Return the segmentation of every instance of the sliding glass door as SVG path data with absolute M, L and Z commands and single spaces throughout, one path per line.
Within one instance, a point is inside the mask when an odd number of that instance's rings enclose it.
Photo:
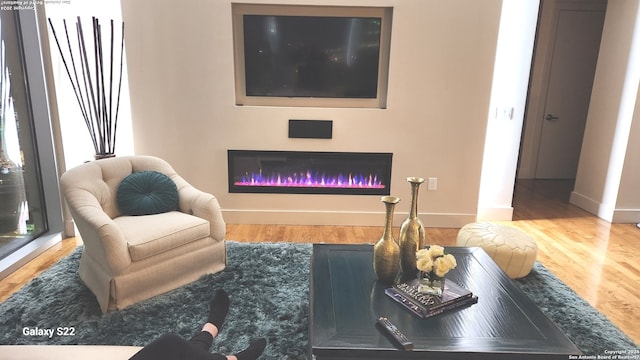
M 0 54 L 0 86 L 1 90 L 0 105 L 0 258 L 4 258 L 47 230 L 45 215 L 42 211 L 34 211 L 43 208 L 42 186 L 40 181 L 38 160 L 35 152 L 36 146 L 26 80 L 16 12 L 4 12 L 0 14 L 1 31 Z
M 50 235 L 60 232 L 62 223 L 50 118 L 38 21 L 38 13 L 34 10 L 0 10 L 0 274 L 11 267 L 6 260 L 18 254 L 18 259 L 12 259 L 11 265 L 32 255 L 37 248 L 51 244 Z

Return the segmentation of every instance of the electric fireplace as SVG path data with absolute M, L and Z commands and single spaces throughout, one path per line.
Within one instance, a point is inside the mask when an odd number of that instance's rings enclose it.
M 302 194 L 336 194 L 359 195 L 390 195 L 392 153 L 326 152 L 284 151 L 228 150 L 228 167 L 229 193 L 279 193 Z

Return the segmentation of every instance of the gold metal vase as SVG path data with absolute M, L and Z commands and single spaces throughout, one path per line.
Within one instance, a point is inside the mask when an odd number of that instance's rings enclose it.
M 416 257 L 416 253 L 425 243 L 425 232 L 423 223 L 418 217 L 418 211 L 417 207 L 419 188 L 422 183 L 426 180 L 420 177 L 408 177 L 406 180 L 411 184 L 411 207 L 409 217 L 402 222 L 399 235 L 400 259 L 400 266 L 403 277 L 413 277 L 417 274 Z
M 400 269 L 400 249 L 393 235 L 393 215 L 395 206 L 401 199 L 394 196 L 382 196 L 381 201 L 385 204 L 386 216 L 385 225 L 382 236 L 374 246 L 373 259 L 373 264 L 374 272 L 378 281 L 389 283 L 393 282 Z

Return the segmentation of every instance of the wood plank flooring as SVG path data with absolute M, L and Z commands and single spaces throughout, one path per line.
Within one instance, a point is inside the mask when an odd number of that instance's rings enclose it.
M 538 260 L 582 297 L 607 317 L 638 344 L 640 344 L 640 264 L 640 230 L 633 224 L 610 224 L 568 203 L 567 199 L 572 186 L 571 182 L 545 181 L 518 181 L 514 197 L 514 221 L 505 223 L 527 232 L 537 240 L 539 248 Z M 241 225 L 228 223 L 226 239 L 241 241 L 278 242 L 374 243 L 381 237 L 382 227 L 338 226 Z M 10 295 L 50 266 L 73 251 L 82 242 L 77 237 L 64 240 L 0 282 L 0 302 L 6 300 Z M 458 229 L 440 228 L 426 228 L 428 242 L 444 245 L 454 245 Z

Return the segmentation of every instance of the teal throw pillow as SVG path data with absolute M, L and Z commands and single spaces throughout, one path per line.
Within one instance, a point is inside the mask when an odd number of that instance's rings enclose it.
M 178 193 L 176 184 L 166 175 L 156 171 L 143 171 L 133 173 L 124 178 L 117 189 L 117 205 L 122 214 L 127 215 L 148 215 L 162 213 L 178 209 Z

